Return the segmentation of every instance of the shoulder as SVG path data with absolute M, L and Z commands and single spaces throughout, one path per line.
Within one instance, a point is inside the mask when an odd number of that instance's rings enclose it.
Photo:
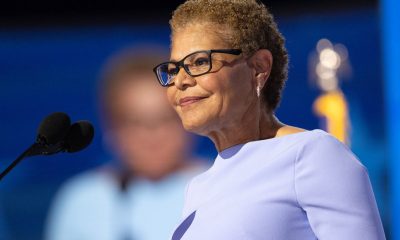
M 315 171 L 326 172 L 335 172 L 336 170 L 343 173 L 348 172 L 365 174 L 366 169 L 356 155 L 351 151 L 349 147 L 338 140 L 333 136 L 321 130 L 314 130 L 305 134 L 297 151 L 296 162 L 296 167 L 299 169 L 314 169 Z
M 274 138 L 258 141 L 254 145 L 257 149 L 260 154 L 264 154 L 267 149 L 269 154 L 278 154 L 287 153 L 282 155 L 301 156 L 304 150 L 314 149 L 318 149 L 321 144 L 333 147 L 336 143 L 336 139 L 332 136 L 324 131 L 318 129 L 312 130 L 306 130 L 298 128 L 290 127 L 285 127 L 285 129 L 280 129 L 277 134 Z
M 47 217 L 46 230 L 46 239 L 64 239 L 63 237 L 68 236 L 71 238 L 77 238 L 81 237 L 89 231 L 93 229 L 92 221 L 94 216 L 96 216 L 96 224 L 104 224 L 103 220 L 109 218 L 108 214 L 112 206 L 113 194 L 117 188 L 114 180 L 113 175 L 98 168 L 73 176 L 62 184 L 51 203 Z M 104 228 L 102 233 L 108 229 Z
M 304 129 L 288 125 L 285 125 L 278 129 L 278 130 L 276 134 L 276 137 L 279 137 L 294 134 L 304 132 L 309 132 L 305 129 Z
M 336 138 L 330 134 L 322 130 L 316 129 L 316 130 L 308 131 L 304 136 L 301 143 L 301 153 L 306 154 L 310 151 L 312 152 L 314 151 L 329 154 L 334 154 L 343 152 L 354 156 L 354 155 L 348 146 L 341 142 Z
M 80 202 L 101 196 L 106 195 L 111 191 L 116 188 L 115 180 L 112 174 L 107 172 L 100 169 L 94 169 L 77 175 L 69 179 L 64 183 L 61 186 L 57 193 L 56 200 L 58 203 L 59 201 L 66 202 Z
M 326 132 L 320 129 L 308 130 L 292 126 L 286 125 L 277 130 L 276 137 L 279 138 L 297 139 L 297 142 L 305 144 L 308 144 L 313 142 L 319 139 L 323 139 L 326 141 L 330 142 L 334 142 L 337 140 L 333 136 Z

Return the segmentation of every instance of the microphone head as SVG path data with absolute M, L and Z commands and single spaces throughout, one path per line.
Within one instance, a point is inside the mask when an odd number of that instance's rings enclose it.
M 69 116 L 67 114 L 60 112 L 56 112 L 47 116 L 41 123 L 38 129 L 37 142 L 40 142 L 49 145 L 58 143 L 63 140 L 66 136 L 69 130 L 71 124 Z
M 82 150 L 88 146 L 91 142 L 94 136 L 94 129 L 92 125 L 89 121 L 81 120 L 82 121 L 78 121 L 71 125 L 70 129 L 67 135 L 64 140 L 64 147 L 65 151 L 70 152 L 68 153 L 76 152 Z

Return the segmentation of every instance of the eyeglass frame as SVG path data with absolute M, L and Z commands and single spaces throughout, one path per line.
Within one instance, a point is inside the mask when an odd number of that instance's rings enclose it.
M 212 70 L 212 61 L 211 54 L 214 53 L 223 53 L 235 55 L 239 55 L 243 52 L 242 51 L 241 49 L 212 49 L 208 50 L 201 50 L 193 52 L 187 55 L 182 59 L 179 61 L 169 61 L 161 63 L 154 67 L 153 70 L 157 78 L 157 79 L 161 86 L 166 87 L 170 86 L 173 83 L 169 83 L 164 85 L 158 74 L 158 73 L 157 69 L 161 66 L 167 64 L 173 64 L 179 69 L 176 74 L 178 74 L 180 70 L 180 68 L 183 68 L 188 75 L 192 77 L 195 77 L 207 74 L 208 73 Z M 188 65 L 185 65 L 184 62 L 187 58 L 193 55 L 199 53 L 203 53 L 207 53 L 210 64 L 209 68 L 206 72 L 199 74 L 191 74 L 188 68 Z

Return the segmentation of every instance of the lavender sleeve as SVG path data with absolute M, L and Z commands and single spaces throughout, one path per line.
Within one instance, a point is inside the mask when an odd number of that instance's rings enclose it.
M 295 190 L 298 203 L 306 213 L 311 227 L 315 234 L 319 240 L 380 240 L 385 239 L 384 232 L 368 175 L 367 170 L 347 147 L 328 134 L 322 134 L 303 146 L 298 152 L 294 172 Z

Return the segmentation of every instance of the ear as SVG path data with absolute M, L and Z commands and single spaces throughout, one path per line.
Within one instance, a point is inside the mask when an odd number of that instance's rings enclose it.
M 250 63 L 254 70 L 256 83 L 256 86 L 259 86 L 261 90 L 262 89 L 267 81 L 271 71 L 273 62 L 273 58 L 271 53 L 269 50 L 265 49 L 260 49 L 254 53 L 250 59 L 248 59 L 252 62 Z

